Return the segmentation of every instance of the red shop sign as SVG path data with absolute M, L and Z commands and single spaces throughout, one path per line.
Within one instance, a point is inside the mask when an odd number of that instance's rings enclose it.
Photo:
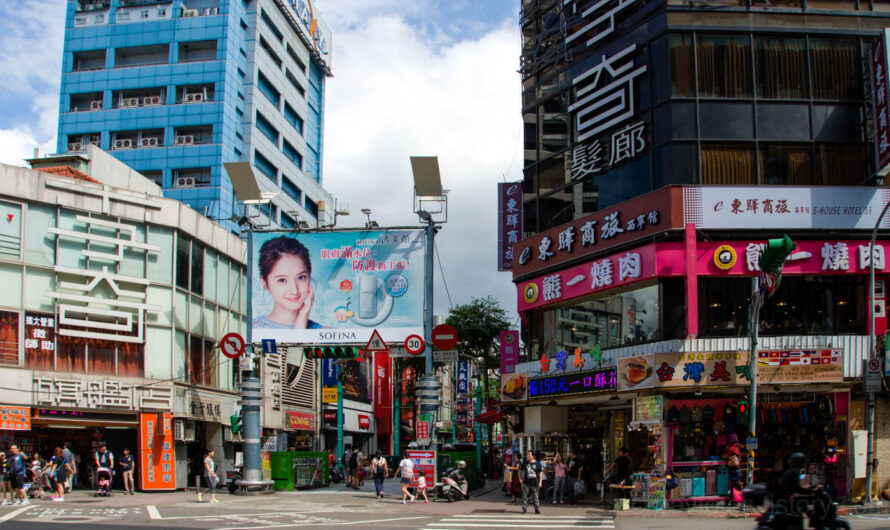
M 367 415 L 359 414 L 358 416 L 358 420 L 359 428 L 364 429 L 369 429 L 370 427 L 370 417 Z
M 285 428 L 297 430 L 307 430 L 311 431 L 314 430 L 314 415 L 310 413 L 291 411 L 286 411 L 285 420 Z

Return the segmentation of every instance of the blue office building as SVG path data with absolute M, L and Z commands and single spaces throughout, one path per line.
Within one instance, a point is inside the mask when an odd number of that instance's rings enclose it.
M 327 25 L 315 13 L 309 0 L 69 0 L 66 21 L 58 142 L 58 152 L 81 151 L 92 142 L 162 186 L 166 197 L 177 199 L 235 231 L 233 216 L 240 213 L 226 163 L 249 161 L 261 191 L 278 192 L 271 203 L 259 207 L 272 224 L 290 228 L 305 220 L 312 227 L 325 223 L 325 210 L 332 210 L 332 199 L 322 186 L 323 122 L 326 77 L 330 75 L 331 35 Z

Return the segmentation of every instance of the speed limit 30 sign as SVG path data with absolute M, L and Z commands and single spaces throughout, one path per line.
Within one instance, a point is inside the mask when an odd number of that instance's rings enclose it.
M 421 336 L 414 334 L 407 337 L 404 343 L 405 348 L 407 352 L 413 355 L 417 355 L 424 351 L 425 343 Z

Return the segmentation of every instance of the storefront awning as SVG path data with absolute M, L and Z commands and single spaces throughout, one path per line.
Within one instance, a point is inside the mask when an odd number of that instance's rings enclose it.
M 474 420 L 477 422 L 487 424 L 492 424 L 497 422 L 506 418 L 506 415 L 502 412 L 495 410 L 491 410 L 475 417 Z

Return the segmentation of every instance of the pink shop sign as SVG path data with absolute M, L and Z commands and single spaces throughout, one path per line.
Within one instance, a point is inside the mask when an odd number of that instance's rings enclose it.
M 861 274 L 869 272 L 869 240 L 805 240 L 794 242 L 798 245 L 786 261 L 783 270 L 784 274 Z M 697 270 L 699 275 L 753 275 L 759 273 L 758 256 L 766 241 L 699 242 L 697 249 Z M 879 272 L 887 270 L 885 255 L 885 242 L 878 241 L 874 248 L 875 270 Z M 721 262 L 725 264 L 723 268 L 719 266 Z
M 579 265 L 533 278 L 518 284 L 518 310 L 523 311 L 562 302 L 591 294 L 616 288 L 662 276 L 678 276 L 685 273 L 683 244 L 678 242 L 651 243 L 651 244 L 588 261 Z

